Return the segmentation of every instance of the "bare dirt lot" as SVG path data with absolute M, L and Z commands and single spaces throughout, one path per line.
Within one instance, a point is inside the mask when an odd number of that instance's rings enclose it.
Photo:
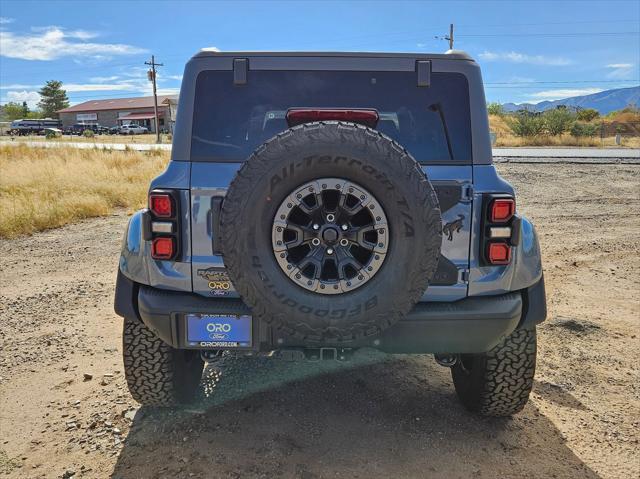
M 25 238 L 1 241 L 0 346 L 0 475 L 16 478 L 279 477 L 320 478 L 324 477 L 563 478 L 627 478 L 640 476 L 640 411 L 638 358 L 640 327 L 640 165 L 530 165 L 502 164 L 499 171 L 518 188 L 519 210 L 533 219 L 541 236 L 550 318 L 539 329 L 539 362 L 532 399 L 522 413 L 510 420 L 481 419 L 465 411 L 456 400 L 448 371 L 436 365 L 431 357 L 390 357 L 368 352 L 347 365 L 229 359 L 206 370 L 201 401 L 192 408 L 170 412 L 141 408 L 128 396 L 121 359 L 121 320 L 112 311 L 113 288 L 120 241 L 126 220 L 125 213 L 84 222 Z

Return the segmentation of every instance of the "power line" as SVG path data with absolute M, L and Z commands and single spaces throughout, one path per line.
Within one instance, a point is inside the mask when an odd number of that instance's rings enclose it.
M 498 88 L 528 88 L 528 85 L 561 84 L 563 85 L 580 84 L 608 84 L 612 83 L 616 84 L 627 83 L 640 83 L 640 79 L 628 79 L 626 80 L 584 80 L 562 81 L 536 81 L 510 82 L 506 81 L 502 82 L 498 81 L 494 82 L 484 82 L 485 87 Z M 78 95 L 73 92 L 67 94 L 75 100 L 88 100 L 104 98 L 108 99 L 137 98 L 141 96 L 153 96 L 149 94 L 142 94 L 138 91 L 127 93 L 118 93 L 96 94 L 95 95 L 87 94 Z M 178 95 L 176 93 L 160 96 L 167 96 Z M 540 88 L 536 86 L 531 86 L 531 88 Z M 114 90 L 116 93 L 118 90 Z
M 640 35 L 640 31 L 631 31 L 627 32 L 565 32 L 551 33 L 547 32 L 541 33 L 501 33 L 479 34 L 458 34 L 457 37 L 500 37 L 504 36 L 515 37 L 531 36 L 544 37 L 562 37 L 585 36 L 617 36 L 636 35 Z
M 587 83 L 627 83 L 631 82 L 635 83 L 640 82 L 640 79 L 629 79 L 625 80 L 581 80 L 559 81 L 529 81 L 499 82 L 485 82 L 484 85 L 517 85 L 524 84 L 522 85 L 531 84 L 564 84 Z

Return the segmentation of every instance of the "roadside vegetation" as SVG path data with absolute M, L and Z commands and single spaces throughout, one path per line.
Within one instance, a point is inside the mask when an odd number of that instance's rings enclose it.
M 108 215 L 117 208 L 137 209 L 146 203 L 146 193 L 150 180 L 163 170 L 169 160 L 169 152 L 156 150 L 146 152 L 99 149 L 52 148 L 34 148 L 22 145 L 0 147 L 0 238 L 9 238 L 57 227 L 85 218 Z
M 523 110 L 510 113 L 505 112 L 500 104 L 490 103 L 488 106 L 490 129 L 496 136 L 495 147 L 542 146 L 613 147 L 618 146 L 640 148 L 640 109 L 630 107 L 602 116 L 595 109 L 585 109 L 573 110 L 562 106 L 542 112 L 534 112 Z M 620 135 L 620 145 L 616 144 L 616 135 Z
M 4 142 L 38 142 L 51 141 L 59 143 L 94 143 L 98 145 L 105 143 L 140 144 L 155 144 L 155 134 L 123 135 L 106 135 L 102 134 L 96 135 L 92 130 L 86 130 L 91 132 L 93 136 L 83 134 L 81 135 L 60 135 L 62 136 L 51 135 L 48 137 L 45 135 L 36 135 L 14 136 L 4 135 L 0 136 L 0 146 Z M 161 144 L 172 144 L 172 134 L 161 134 Z

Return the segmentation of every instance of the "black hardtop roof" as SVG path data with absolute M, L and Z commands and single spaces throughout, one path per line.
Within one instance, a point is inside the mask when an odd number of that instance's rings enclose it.
M 212 49 L 203 49 L 194 55 L 193 58 L 214 57 L 342 57 L 375 58 L 414 58 L 424 60 L 436 59 L 439 60 L 459 60 L 474 61 L 472 57 L 465 52 L 460 50 L 450 50 L 445 53 L 406 52 L 402 53 L 388 52 L 341 52 L 293 51 L 219 51 Z

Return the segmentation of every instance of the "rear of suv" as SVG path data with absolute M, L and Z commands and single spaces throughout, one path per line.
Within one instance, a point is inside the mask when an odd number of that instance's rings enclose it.
M 524 408 L 532 386 L 536 359 L 536 325 L 546 318 L 545 294 L 539 246 L 533 225 L 516 211 L 514 190 L 493 167 L 483 86 L 478 65 L 462 51 L 439 54 L 305 53 L 226 53 L 201 51 L 185 67 L 170 165 L 150 186 L 148 208 L 135 213 L 129 222 L 122 247 L 115 298 L 115 311 L 124 318 L 124 364 L 130 392 L 142 404 L 169 406 L 194 400 L 205 362 L 223 354 L 260 355 L 283 359 L 346 359 L 359 348 L 373 348 L 393 354 L 434 354 L 438 363 L 451 368 L 455 389 L 465 407 L 484 415 L 507 416 Z

